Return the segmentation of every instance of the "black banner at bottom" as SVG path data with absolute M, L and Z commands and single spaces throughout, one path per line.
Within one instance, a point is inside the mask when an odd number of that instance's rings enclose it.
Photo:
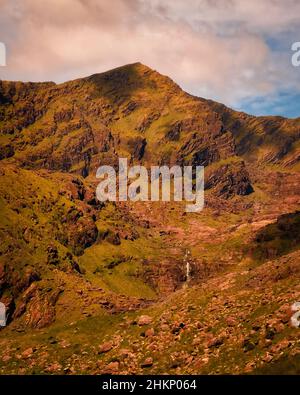
M 287 386 L 291 385 L 295 388 L 300 388 L 300 376 L 183 376 L 158 375 L 154 376 L 0 376 L 0 393 L 26 393 L 35 394 L 54 393 L 52 394 L 62 393 L 81 392 L 85 395 L 112 393 L 136 393 L 143 392 L 148 393 L 160 391 L 167 393 L 171 391 L 178 391 L 190 393 L 210 393 L 218 390 L 236 392 L 254 391 L 267 385 L 269 390 L 286 390 Z

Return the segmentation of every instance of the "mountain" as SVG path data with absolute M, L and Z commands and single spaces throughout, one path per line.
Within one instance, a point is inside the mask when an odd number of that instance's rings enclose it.
M 9 325 L 0 332 L 0 373 L 221 373 L 270 372 L 299 373 L 299 329 L 290 326 L 291 304 L 300 299 L 299 277 L 300 269 L 299 251 L 300 155 L 300 118 L 292 120 L 279 117 L 255 117 L 232 110 L 221 104 L 189 95 L 170 79 L 139 63 L 57 85 L 53 82 L 31 83 L 0 81 L 0 214 L 0 299 L 7 307 Z M 97 167 L 103 164 L 118 166 L 118 157 L 127 157 L 130 164 L 157 165 L 205 165 L 205 209 L 198 213 L 185 213 L 183 202 L 138 202 L 100 203 L 95 198 Z M 188 249 L 191 272 L 188 282 L 185 256 Z

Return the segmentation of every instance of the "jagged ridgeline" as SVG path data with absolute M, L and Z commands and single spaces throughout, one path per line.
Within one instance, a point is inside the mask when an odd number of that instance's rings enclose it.
M 184 92 L 170 79 L 139 63 L 135 63 L 104 73 L 57 85 L 53 83 L 40 83 L 0 82 L 1 126 L 0 154 L 2 159 L 12 157 L 26 168 L 42 168 L 65 171 L 83 175 L 94 174 L 98 165 L 103 162 L 114 163 L 120 155 L 151 164 L 195 164 L 208 166 L 219 161 L 227 161 L 234 157 L 243 157 L 264 163 L 282 164 L 284 166 L 297 166 L 300 153 L 298 146 L 300 121 L 274 117 L 255 117 L 233 111 L 220 104 L 192 96 Z
M 31 83 L 0 81 L 0 301 L 6 305 L 7 325 L 0 333 L 0 373 L 41 372 L 122 373 L 239 373 L 259 369 L 277 358 L 281 358 L 280 366 L 286 366 L 291 357 L 297 371 L 297 329 L 288 326 L 290 305 L 300 299 L 299 278 L 300 269 L 299 248 L 300 162 L 300 119 L 287 119 L 280 117 L 256 117 L 232 110 L 219 103 L 189 95 L 169 78 L 138 62 L 103 73 L 59 84 L 51 82 Z M 205 167 L 205 209 L 198 213 L 185 213 L 185 202 L 134 202 L 100 203 L 96 198 L 96 170 L 101 165 L 113 165 L 117 170 L 119 158 L 128 158 L 128 165 L 141 164 L 149 168 L 156 165 L 201 165 Z M 183 256 L 189 250 L 188 270 Z M 80 349 L 79 363 L 73 361 Z

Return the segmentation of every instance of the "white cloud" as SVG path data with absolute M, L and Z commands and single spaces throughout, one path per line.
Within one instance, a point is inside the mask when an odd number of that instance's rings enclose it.
M 218 100 L 233 106 L 250 97 L 271 95 L 284 88 L 300 89 L 299 76 L 290 64 L 290 40 L 299 41 L 300 2 L 295 0 L 284 1 L 274 0 L 253 0 L 248 2 L 241 0 L 185 0 L 109 0 L 26 0 L 0 0 L 0 40 L 7 44 L 8 52 L 7 67 L 0 70 L 3 79 L 33 80 L 50 80 L 61 81 L 103 71 L 124 64 L 139 61 L 171 77 L 189 92 Z M 279 41 L 285 39 L 286 50 L 275 51 L 267 44 L 270 38 Z

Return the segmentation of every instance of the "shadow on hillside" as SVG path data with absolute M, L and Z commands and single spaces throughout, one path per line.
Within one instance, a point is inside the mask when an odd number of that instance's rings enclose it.
M 300 354 L 293 356 L 286 356 L 282 357 L 278 360 L 268 365 L 266 365 L 253 371 L 252 374 L 259 375 L 299 375 L 300 373 Z
M 134 63 L 114 69 L 104 73 L 91 75 L 92 76 L 86 78 L 86 81 L 91 82 L 94 86 L 95 90 L 94 91 L 95 98 L 100 97 L 106 97 L 112 104 L 116 105 L 122 103 L 126 99 L 130 98 L 139 88 L 146 88 L 149 83 L 145 77 L 152 70 L 139 63 Z
M 281 215 L 276 222 L 266 226 L 259 231 L 255 238 L 255 246 L 253 251 L 253 255 L 260 260 L 271 259 L 287 254 L 300 248 L 300 211 L 295 211 L 297 212 Z

